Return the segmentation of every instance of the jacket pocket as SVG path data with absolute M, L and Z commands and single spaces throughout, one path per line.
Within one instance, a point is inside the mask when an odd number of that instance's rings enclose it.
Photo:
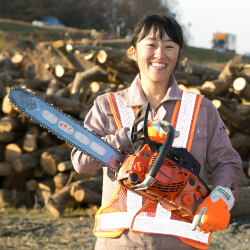
M 197 125 L 195 129 L 191 150 L 191 152 L 200 163 L 201 165 L 205 164 L 203 162 L 204 160 L 202 159 L 206 159 L 207 143 L 207 126 L 205 125 Z

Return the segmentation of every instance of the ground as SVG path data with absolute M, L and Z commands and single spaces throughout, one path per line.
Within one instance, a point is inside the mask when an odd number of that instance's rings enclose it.
M 52 250 L 57 249 L 64 250 L 93 250 L 96 239 L 93 234 L 94 218 L 95 211 L 92 208 L 78 209 L 71 211 L 67 211 L 63 217 L 59 218 L 52 217 L 47 211 L 40 209 L 34 209 L 28 210 L 24 207 L 19 209 L 13 208 L 2 208 L 0 211 L 0 250 L 23 250 L 30 249 L 34 250 L 39 249 Z M 225 250 L 250 250 L 250 216 L 246 217 L 232 218 L 230 224 L 226 230 L 214 233 L 212 238 L 211 245 L 209 249 L 214 250 L 222 249 Z

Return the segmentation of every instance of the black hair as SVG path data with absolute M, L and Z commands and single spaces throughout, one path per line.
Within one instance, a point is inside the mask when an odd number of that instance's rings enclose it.
M 136 48 L 136 44 L 145 38 L 150 32 L 153 28 L 153 36 L 155 37 L 157 31 L 159 31 L 160 40 L 161 39 L 162 39 L 165 33 L 177 44 L 178 44 L 180 49 L 178 57 L 176 66 L 174 70 L 175 71 L 179 64 L 180 52 L 182 49 L 186 47 L 185 44 L 183 37 L 183 32 L 181 27 L 177 21 L 172 17 L 169 15 L 165 13 L 153 13 L 146 15 L 139 21 L 135 27 L 131 40 L 130 45 Z

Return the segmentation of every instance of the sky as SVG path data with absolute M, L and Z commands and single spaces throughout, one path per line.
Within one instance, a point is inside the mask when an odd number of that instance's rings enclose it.
M 236 35 L 236 54 L 243 54 L 250 51 L 250 0 L 180 0 L 176 0 L 177 3 L 172 10 L 172 12 L 177 12 L 176 19 L 182 24 L 186 26 L 191 36 L 188 44 L 191 46 L 211 49 L 213 34 L 218 32 L 223 33 L 228 33 Z

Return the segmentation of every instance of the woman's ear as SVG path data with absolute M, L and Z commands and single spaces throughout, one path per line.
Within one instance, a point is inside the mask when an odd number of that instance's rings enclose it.
M 131 50 L 133 59 L 136 61 L 137 61 L 137 54 L 136 50 L 134 46 L 131 46 Z
M 179 54 L 179 58 L 181 56 L 182 52 L 182 50 L 180 50 Z

